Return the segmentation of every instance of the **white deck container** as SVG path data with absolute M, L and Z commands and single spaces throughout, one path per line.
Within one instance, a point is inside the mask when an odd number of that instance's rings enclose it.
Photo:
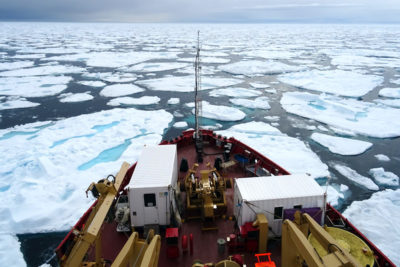
M 176 186 L 178 173 L 177 166 L 177 150 L 176 145 L 162 145 L 158 146 L 145 146 L 140 156 L 128 187 L 128 194 L 130 209 L 131 224 L 135 227 L 141 227 L 150 224 L 169 225 L 172 206 L 171 203 L 174 199 L 173 190 Z
M 278 236 L 281 235 L 283 209 L 304 208 L 309 208 L 320 207 L 323 213 L 325 205 L 325 196 L 324 191 L 314 179 L 307 175 L 295 175 L 272 176 L 249 178 L 240 178 L 235 180 L 234 195 L 234 203 L 235 205 L 234 212 L 240 226 L 245 223 L 254 221 L 256 217 L 256 213 L 261 213 L 265 214 L 268 220 L 269 226 L 273 230 L 269 232 Z

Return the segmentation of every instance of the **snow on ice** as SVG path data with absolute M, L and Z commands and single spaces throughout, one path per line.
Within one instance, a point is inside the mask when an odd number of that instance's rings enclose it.
M 72 93 L 68 93 L 60 95 L 60 102 L 65 102 L 63 103 L 70 102 L 83 102 L 91 100 L 94 98 L 89 92 L 84 92 L 86 93 L 78 93 L 74 94 Z
M 185 92 L 190 92 L 194 91 L 194 77 L 190 75 L 188 76 L 176 76 L 152 79 L 137 81 L 136 83 L 145 87 L 151 90 L 162 91 Z M 219 87 L 230 86 L 243 82 L 241 80 L 232 78 L 225 78 L 204 76 L 202 79 L 201 89 L 205 90 Z
M 400 98 L 400 88 L 384 88 L 379 91 L 379 95 L 384 97 L 395 98 Z
M 86 71 L 83 68 L 74 66 L 64 65 L 50 65 L 46 66 L 41 66 L 30 68 L 12 70 L 1 72 L 0 71 L 0 76 L 7 77 L 14 76 L 18 77 L 27 76 L 33 76 L 54 75 L 60 75 L 65 74 L 80 73 Z
M 202 101 L 202 117 L 222 121 L 239 121 L 245 118 L 246 114 L 240 110 L 232 107 L 226 106 L 217 105 L 213 105 L 206 101 Z M 193 108 L 192 113 L 195 114 L 195 110 Z
M 184 63 L 168 62 L 153 62 L 149 63 L 142 63 L 129 67 L 122 69 L 123 71 L 136 72 L 156 72 L 184 68 L 188 66 L 189 65 Z
M 219 66 L 218 68 L 223 71 L 234 74 L 242 74 L 250 77 L 255 76 L 262 74 L 276 74 L 280 73 L 298 71 L 306 69 L 303 67 L 288 65 L 280 62 L 274 61 L 264 61 L 250 60 L 248 61 L 241 61 L 234 63 Z
M 318 91 L 338 95 L 353 97 L 359 97 L 364 95 L 378 86 L 383 82 L 383 77 L 374 75 L 367 75 L 358 73 L 353 71 L 333 70 L 322 71 L 318 70 L 311 70 L 311 71 L 292 73 L 279 75 L 278 79 L 283 82 L 294 86 L 309 90 Z
M 15 61 L 13 62 L 0 62 L 0 71 L 7 70 L 7 71 L 9 70 L 20 69 L 33 66 L 34 61 Z
M 147 105 L 158 104 L 160 100 L 160 98 L 156 96 L 143 96 L 138 98 L 128 97 L 122 97 L 111 99 L 107 104 L 107 105 L 112 106 L 118 106 L 137 105 Z
M 267 123 L 254 121 L 249 123 L 237 124 L 226 130 L 220 131 L 216 133 L 229 137 L 232 136 L 239 140 L 256 149 L 257 151 L 266 156 L 287 170 L 292 173 L 310 173 L 314 178 L 321 177 L 327 177 L 329 174 L 327 165 L 321 162 L 321 161 L 317 155 L 299 139 L 291 137 L 281 132 L 276 128 Z
M 378 183 L 382 185 L 395 186 L 399 186 L 399 177 L 395 174 L 391 172 L 385 171 L 384 168 L 380 167 L 378 168 L 373 168 L 369 170 L 369 174 L 372 175 L 377 182 Z
M 180 99 L 178 98 L 171 98 L 166 102 L 170 105 L 175 105 L 180 103 Z
M 24 98 L 14 97 L 10 97 L 12 98 L 9 98 L 5 101 L 4 102 L 0 102 L 0 110 L 12 109 L 25 108 L 34 107 L 40 105 L 39 103 L 32 102 L 27 100 Z
M 378 154 L 374 156 L 376 158 L 380 161 L 390 161 L 390 158 L 387 156 L 383 154 Z
M 346 138 L 334 136 L 318 133 L 313 133 L 310 138 L 315 141 L 321 145 L 328 148 L 332 153 L 343 155 L 358 155 L 363 153 L 372 146 L 372 143 L 363 141 Z
M 243 97 L 241 98 L 258 96 L 262 93 L 256 90 L 242 88 L 238 88 L 234 87 L 235 88 L 227 88 L 219 89 L 215 89 L 209 92 L 209 95 L 213 97 L 227 96 L 232 97 Z
M 188 126 L 187 122 L 185 121 L 182 121 L 174 123 L 173 127 L 178 128 L 187 128 Z
M 333 167 L 341 174 L 345 177 L 352 181 L 352 182 L 365 188 L 369 190 L 375 190 L 373 191 L 379 190 L 379 188 L 370 178 L 363 176 L 359 174 L 354 170 L 346 166 L 338 164 L 335 164 Z
M 400 255 L 398 252 L 398 248 L 400 248 L 400 224 L 398 223 L 400 219 L 400 189 L 395 190 L 387 189 L 386 190 L 374 193 L 369 199 L 361 201 L 355 201 L 344 211 L 343 215 L 348 219 L 369 239 L 387 256 L 397 265 L 400 265 Z
M 262 109 L 266 110 L 271 108 L 268 102 L 270 98 L 266 97 L 259 97 L 255 99 L 254 100 L 241 98 L 230 99 L 229 101 L 235 105 L 242 106 L 247 108 L 258 109 Z
M 283 94 L 281 101 L 281 105 L 287 112 L 322 122 L 338 128 L 351 131 L 357 134 L 380 138 L 387 138 L 400 136 L 400 120 L 396 119 L 400 117 L 400 110 L 371 103 L 359 101 L 352 99 L 344 99 L 330 95 L 318 95 L 300 92 L 288 92 Z
M 137 93 L 142 92 L 145 90 L 133 84 L 113 84 L 115 85 L 110 85 L 105 87 L 105 88 L 100 91 L 100 95 L 107 97 L 116 97 L 134 94 Z

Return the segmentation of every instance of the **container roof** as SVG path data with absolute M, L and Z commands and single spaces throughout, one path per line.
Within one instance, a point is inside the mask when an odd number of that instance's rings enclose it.
M 312 196 L 319 196 L 324 194 L 324 190 L 322 188 L 311 176 L 304 174 L 297 174 L 293 175 L 271 176 L 248 178 L 239 178 L 235 180 L 236 182 L 237 188 L 240 192 L 242 199 L 249 201 L 255 201 L 275 199 L 294 198 Z
M 175 159 L 176 151 L 176 145 L 160 145 L 158 146 L 145 146 L 138 160 L 137 165 L 134 171 L 130 182 L 128 187 L 135 188 L 149 188 L 166 187 L 173 182 L 173 172 L 174 168 L 177 168 Z

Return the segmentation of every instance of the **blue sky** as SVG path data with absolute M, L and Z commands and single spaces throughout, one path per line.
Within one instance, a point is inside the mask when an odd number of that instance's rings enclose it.
M 228 22 L 254 23 L 265 22 L 287 22 L 316 23 L 400 23 L 400 0 L 353 0 L 349 1 L 341 0 L 111 0 L 13 0 L 0 0 L 0 20 L 69 21 L 102 22 Z

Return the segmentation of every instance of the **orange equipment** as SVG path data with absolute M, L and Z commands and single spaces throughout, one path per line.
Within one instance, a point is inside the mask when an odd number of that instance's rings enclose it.
M 271 256 L 270 258 L 271 253 L 263 253 L 259 254 L 255 254 L 256 257 L 258 262 L 255 263 L 255 267 L 276 267 L 275 262 L 271 260 Z M 260 257 L 262 257 L 265 256 L 268 258 L 268 261 L 262 262 L 260 262 Z

